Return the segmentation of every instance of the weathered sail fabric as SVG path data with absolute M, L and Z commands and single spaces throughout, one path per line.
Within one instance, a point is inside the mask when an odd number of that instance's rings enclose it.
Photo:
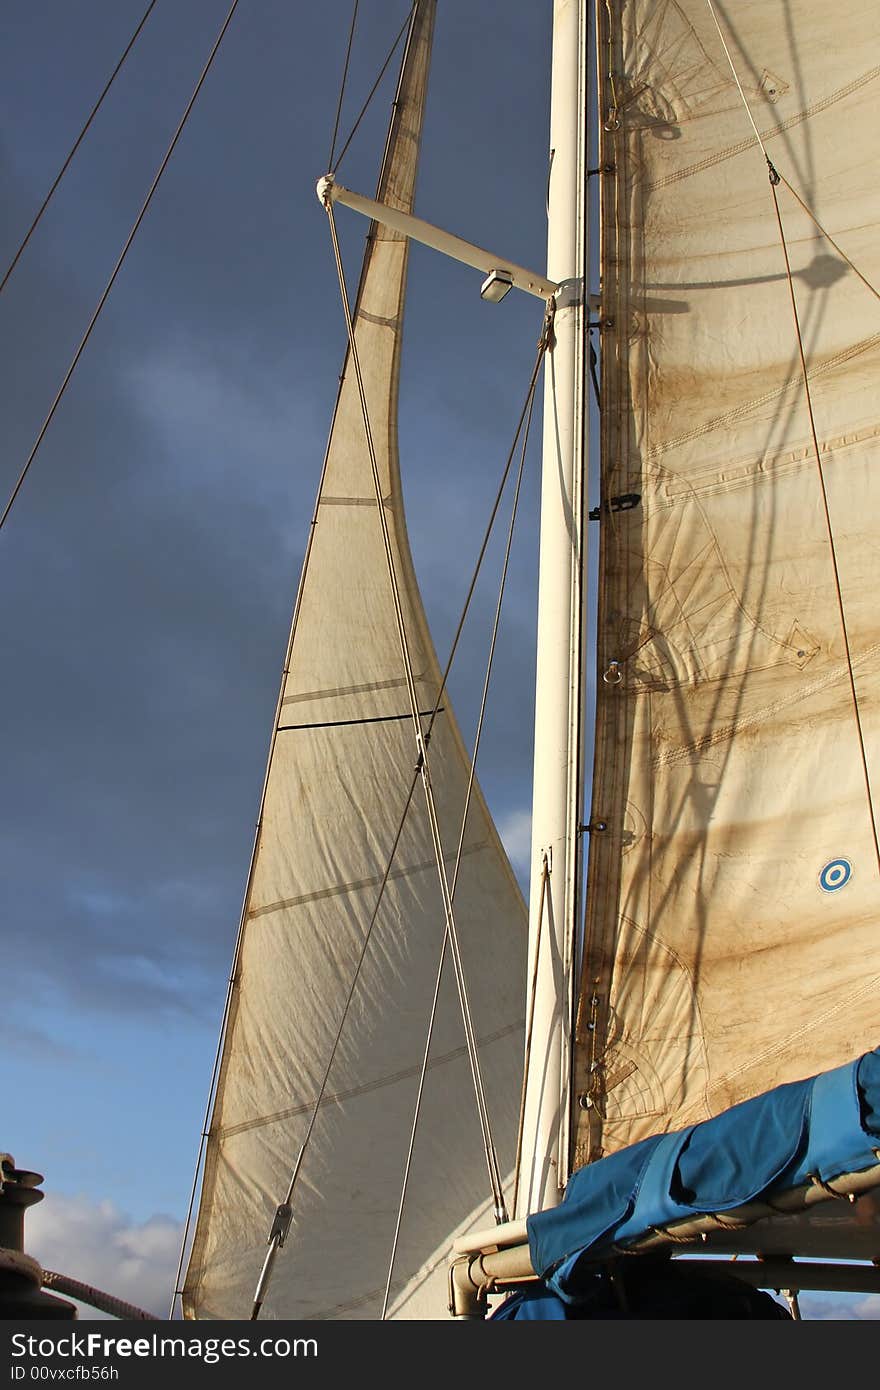
M 293 1226 L 277 1261 L 261 1315 L 270 1318 L 374 1318 L 380 1315 L 445 922 L 420 782 L 393 851 L 416 768 L 416 745 L 360 406 L 351 361 L 346 361 L 300 595 L 245 915 L 184 1304 L 187 1317 L 248 1318 L 276 1207 L 283 1199 L 341 1024 L 341 1037 L 293 1198 Z M 451 961 L 447 955 L 393 1283 L 390 1317 L 446 1317 L 446 1253 L 453 1235 L 488 1220 L 489 1186 Z M 471 808 L 455 902 L 473 1016 L 500 1160 L 506 1172 L 513 1163 L 523 1049 L 525 913 L 522 897 L 479 792 Z M 356 333 L 421 711 L 431 713 L 441 677 L 417 590 L 404 526 L 396 438 L 396 397 L 407 246 L 395 233 L 372 229 L 358 298 Z M 434 6 L 421 4 L 409 49 L 379 197 L 411 208 Z M 465 796 L 468 762 L 446 695 L 430 739 L 429 757 L 450 878 Z M 369 930 L 388 860 L 392 865 L 373 928 Z
M 768 171 L 705 0 L 611 0 L 600 40 L 604 163 L 603 274 L 603 418 L 604 497 L 637 492 L 641 504 L 602 521 L 597 751 L 590 821 L 608 826 L 591 836 L 590 905 L 577 1041 L 577 1165 L 654 1134 L 700 1121 L 773 1086 L 837 1066 L 878 1043 L 878 869 L 829 542 L 781 242 Z M 842 6 L 743 0 L 715 7 L 754 120 L 782 180 L 776 189 L 793 277 L 868 762 L 877 784 L 880 635 L 878 584 L 880 303 L 843 256 L 876 288 L 880 283 L 876 137 L 880 107 L 880 52 L 875 7 L 857 0 Z M 786 187 L 786 180 L 841 249 L 825 238 Z
M 618 1252 L 661 1229 L 709 1213 L 739 1213 L 752 1202 L 772 1202 L 779 1194 L 809 1188 L 818 1181 L 831 1186 L 846 1175 L 861 1174 L 874 1186 L 880 1177 L 876 1155 L 880 1141 L 880 1049 L 814 1078 L 787 1084 L 740 1103 L 712 1119 L 670 1133 L 653 1136 L 579 1170 L 570 1180 L 561 1206 L 532 1215 L 527 1222 L 533 1267 L 560 1297 L 577 1302 L 591 1285 L 597 1256 Z M 866 1249 L 848 1252 L 874 1258 L 878 1248 L 876 1240 Z

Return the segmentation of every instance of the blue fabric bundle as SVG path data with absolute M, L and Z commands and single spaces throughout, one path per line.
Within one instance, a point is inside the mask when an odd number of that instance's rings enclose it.
M 729 1210 L 764 1196 L 802 1186 L 814 1175 L 824 1182 L 874 1166 L 880 1135 L 880 1048 L 842 1067 L 800 1082 L 791 1083 L 737 1105 L 711 1120 L 666 1135 L 654 1136 L 575 1172 L 560 1206 L 529 1217 L 527 1222 L 532 1262 L 547 1288 L 521 1300 L 517 1317 L 566 1317 L 553 1296 L 569 1304 L 577 1301 L 584 1268 L 612 1246 L 625 1246 L 653 1229 L 695 1215 Z M 496 1316 L 511 1316 L 502 1309 Z

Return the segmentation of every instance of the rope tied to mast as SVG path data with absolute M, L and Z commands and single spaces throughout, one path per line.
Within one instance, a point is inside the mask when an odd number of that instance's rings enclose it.
M 547 309 L 526 399 L 492 516 L 492 524 L 507 477 L 519 434 L 523 431 L 523 439 L 491 637 L 473 751 L 471 758 L 452 881 L 453 897 L 457 886 L 486 708 L 515 527 L 536 389 L 542 360 L 550 344 L 554 309 L 551 302 Z M 429 1058 L 449 937 L 448 927 L 443 936 L 411 1130 L 410 1141 L 401 1189 L 396 1226 L 389 1264 L 381 1317 L 385 1321 L 390 1297 L 392 1280 Z M 505 1205 L 496 1203 L 494 1213 L 496 1224 L 501 1224 L 508 1219 Z M 520 1127 L 515 1166 L 517 1182 L 520 1162 L 522 1131 Z M 523 1105 L 526 1074 L 524 1070 L 523 1079 Z M 443 679 L 444 688 L 449 670 L 449 664 Z M 516 1202 L 516 1185 L 513 1197 L 514 1210 Z

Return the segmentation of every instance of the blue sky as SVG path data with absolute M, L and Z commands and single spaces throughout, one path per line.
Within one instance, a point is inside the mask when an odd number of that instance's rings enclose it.
M 196 1152 L 248 862 L 283 652 L 343 350 L 344 332 L 327 232 L 313 185 L 325 168 L 351 11 L 349 0 L 313 5 L 243 0 L 166 175 L 0 540 L 3 730 L 0 861 L 4 893 L 4 1004 L 0 1027 L 0 1080 L 6 1100 L 0 1148 L 46 1175 L 47 1202 L 28 1216 L 28 1248 L 45 1263 L 165 1313 Z M 228 7 L 227 0 L 160 1 L 0 302 L 3 499 L 17 476 L 149 185 Z M 438 650 L 447 648 L 528 379 L 542 316 L 539 303 L 512 295 L 497 309 L 479 301 L 479 275 L 417 247 L 412 251 L 401 406 L 401 449 L 411 542 Z M 441 0 L 417 202 L 419 214 L 530 267 L 544 265 L 550 5 L 527 0 Z M 0 168 L 6 213 L 0 232 L 0 265 L 4 268 L 143 11 L 146 0 L 7 0 L 0 46 Z M 496 700 L 480 778 L 515 861 L 522 865 L 529 825 L 537 489 L 532 453 L 499 659 Z M 359 30 L 342 128 L 347 129 L 409 7 L 405 0 L 373 0 Z M 352 188 L 372 193 L 391 91 L 386 84 L 339 173 Z M 457 675 L 451 687 L 464 730 L 473 727 L 479 683 Z M 486 584 L 462 659 L 482 653 L 494 592 Z M 365 225 L 340 211 L 349 278 L 356 276 Z M 816 1316 L 876 1316 L 867 1300 L 817 1300 Z
M 345 338 L 327 230 L 313 187 L 326 165 L 351 10 L 348 0 L 312 7 L 243 0 L 140 232 L 1 537 L 4 753 L 0 802 L 6 986 L 0 1052 L 6 1119 L 0 1147 L 45 1175 L 49 1201 L 29 1221 L 29 1248 L 55 1269 L 69 1256 L 58 1231 L 71 1228 L 83 1250 L 83 1212 L 95 1211 L 97 1270 L 65 1269 L 118 1289 L 127 1234 L 138 1225 L 169 1258 L 169 1230 L 185 1213 L 247 866 L 280 667 Z M 227 0 L 159 2 L 0 301 L 4 435 L 0 479 L 7 494 L 31 446 L 226 14 Z M 412 257 L 400 437 L 412 545 L 439 651 L 447 646 L 530 373 L 542 313 L 540 303 L 513 295 L 498 309 L 479 300 L 479 274 L 416 247 Z M 438 22 L 418 202 L 420 214 L 528 265 L 544 265 L 549 17 L 543 6 L 444 0 Z M 145 8 L 145 0 L 55 1 L 38 7 L 17 0 L 5 7 L 0 55 L 0 160 L 5 206 L 0 255 L 4 268 Z M 535 592 L 531 561 L 537 496 L 534 475 L 527 483 L 498 678 L 505 693 L 485 747 L 482 780 L 514 856 L 527 844 Z M 341 129 L 348 129 L 409 7 L 398 0 L 364 6 Z M 339 172 L 348 185 L 372 193 L 392 89 L 386 82 Z M 366 224 L 341 212 L 348 276 L 355 278 Z M 464 728 L 472 726 L 477 688 L 464 678 L 452 685 Z M 465 647 L 482 653 L 492 584 Z M 143 1297 L 159 1297 L 141 1270 Z

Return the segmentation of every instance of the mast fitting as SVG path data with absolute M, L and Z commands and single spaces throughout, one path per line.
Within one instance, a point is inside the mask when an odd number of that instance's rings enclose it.
M 335 175 L 331 172 L 324 175 L 317 181 L 316 192 L 319 201 L 326 211 L 338 197 L 338 188 L 335 182 Z
M 557 286 L 554 295 L 555 305 L 557 310 L 581 306 L 584 302 L 584 282 L 583 277 L 571 277 L 561 281 Z
M 590 520 L 600 520 L 603 512 L 614 513 L 632 510 L 641 502 L 641 494 L 627 493 L 612 497 L 600 506 L 590 510 L 588 514 Z
M 489 280 L 488 292 L 502 298 L 506 284 L 546 301 L 556 294 L 559 286 L 545 275 L 520 266 L 490 250 L 480 247 L 400 209 L 361 195 L 337 183 L 333 174 L 328 172 L 317 183 L 317 196 L 327 212 L 337 202 L 400 234 L 481 271 Z
M 276 1241 L 279 1248 L 283 1247 L 292 1222 L 292 1206 L 288 1202 L 279 1205 L 276 1211 L 272 1228 L 269 1235 L 267 1243 L 271 1244 Z

